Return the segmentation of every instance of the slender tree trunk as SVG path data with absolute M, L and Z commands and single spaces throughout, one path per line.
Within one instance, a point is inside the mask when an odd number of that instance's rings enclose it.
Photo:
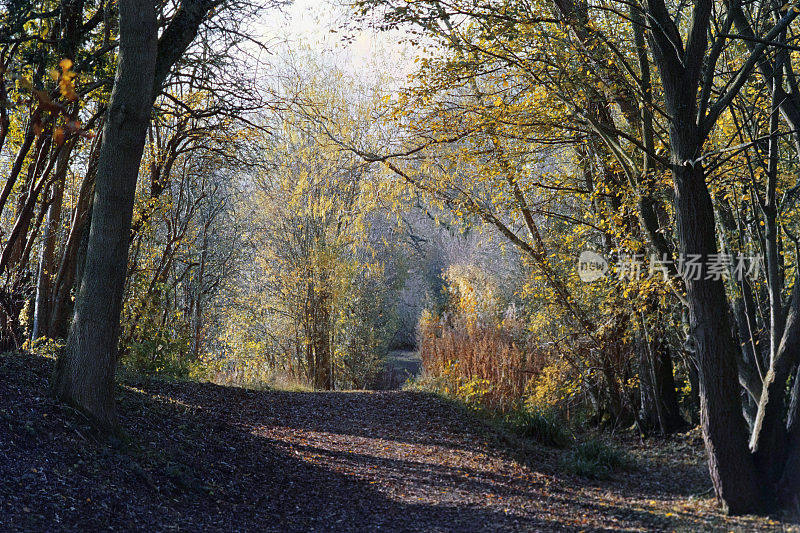
M 788 414 L 788 421 L 785 421 L 787 383 L 796 364 L 800 347 L 800 284 L 796 281 L 792 296 L 792 305 L 787 316 L 785 329 L 779 343 L 772 363 L 764 378 L 763 387 L 754 424 L 750 443 L 767 495 L 771 500 L 783 493 L 782 499 L 786 499 L 786 483 L 780 488 L 782 475 L 785 480 L 784 468 L 788 460 L 790 469 L 793 460 L 790 454 L 797 452 L 791 434 L 796 416 L 793 411 L 797 408 L 797 384 L 793 387 Z
M 84 274 L 65 351 L 59 359 L 54 378 L 54 392 L 59 398 L 76 406 L 88 414 L 101 429 L 111 430 L 116 427 L 116 415 L 113 395 L 114 376 L 117 360 L 119 324 L 126 273 L 129 238 L 136 183 L 151 111 L 157 52 L 157 39 L 155 7 L 151 0 L 120 0 L 119 5 L 120 33 L 120 57 L 104 130 L 95 188 L 92 219 Z
M 72 139 L 67 146 L 63 146 L 58 156 L 50 204 L 47 211 L 47 217 L 42 239 L 35 303 L 32 339 L 36 339 L 42 336 L 52 336 L 49 330 L 50 320 L 50 311 L 52 307 L 53 284 L 57 268 L 55 254 L 61 218 L 64 194 L 64 185 L 69 165 L 69 160 L 77 139 Z
M 314 335 L 312 341 L 314 349 L 314 388 L 320 390 L 329 390 L 333 388 L 331 367 L 332 363 L 332 350 L 330 330 L 330 298 L 326 287 L 314 294 L 314 322 L 313 327 Z
M 71 307 L 71 297 L 73 289 L 80 284 L 79 270 L 82 270 L 86 245 L 88 241 L 88 226 L 90 221 L 91 205 L 97 168 L 100 143 L 99 137 L 92 149 L 86 175 L 81 183 L 69 233 L 65 244 L 53 287 L 52 306 L 49 313 L 50 318 L 49 331 L 53 338 L 62 338 L 66 336 Z
M 659 339 L 643 340 L 640 347 L 640 364 L 639 368 L 641 403 L 642 408 L 640 418 L 647 431 L 656 431 L 663 435 L 667 435 L 686 428 L 687 424 L 680 413 L 674 381 L 672 361 L 667 343 Z
M 54 264 L 54 254 L 63 198 L 63 183 L 56 183 L 52 194 L 51 203 L 47 211 L 47 217 L 42 238 L 37 281 L 33 323 L 31 338 L 36 339 L 49 336 L 49 311 L 51 307 L 52 287 Z
M 2 63 L 0 63 L 0 145 L 0 152 L 3 149 L 10 125 L 10 120 L 8 114 L 8 106 L 9 102 L 6 87 L 6 83 L 4 74 L 7 70 L 7 65 L 10 63 L 13 56 L 13 51 L 7 59 Z
M 0 195 L 0 212 L 4 208 L 20 174 L 26 158 L 31 148 L 36 137 L 32 126 L 29 126 L 24 136 L 22 144 L 19 149 Z
M 199 270 L 197 275 L 196 286 L 196 293 L 193 304 L 192 328 L 193 329 L 191 355 L 195 358 L 199 357 L 201 348 L 203 329 L 202 325 L 203 315 L 203 289 L 207 256 L 207 230 L 204 228 Z
M 78 138 L 73 137 L 59 152 L 50 204 L 47 213 L 47 221 L 43 231 L 37 282 L 33 325 L 31 339 L 53 336 L 50 330 L 50 315 L 53 299 L 53 283 L 55 279 L 57 267 L 55 254 L 63 203 L 65 178 L 69 165 L 69 160 Z M 60 26 L 61 37 L 56 48 L 60 57 L 74 60 L 80 37 L 84 4 L 84 0 L 61 0 Z M 69 117 L 72 121 L 77 118 L 78 107 L 74 105 Z
M 35 154 L 35 160 L 28 166 L 26 190 L 18 199 L 17 215 L 4 247 L 0 256 L 0 273 L 10 270 L 10 267 L 19 264 L 28 242 L 27 237 L 31 221 L 34 217 L 36 206 L 40 195 L 48 183 L 47 178 L 56 159 L 56 154 L 50 155 L 50 138 L 51 132 L 45 131 L 37 143 Z

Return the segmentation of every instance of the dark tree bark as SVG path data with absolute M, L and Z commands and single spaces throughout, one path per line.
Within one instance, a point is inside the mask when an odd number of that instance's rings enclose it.
M 123 292 L 125 283 L 132 214 L 139 168 L 153 104 L 170 70 L 196 36 L 199 26 L 216 2 L 205 0 L 184 0 L 159 39 L 155 6 L 152 0 L 121 0 L 119 4 L 120 48 L 117 71 L 104 127 L 96 180 L 87 250 L 75 311 L 66 346 L 57 363 L 53 383 L 54 395 L 85 412 L 102 430 L 116 429 L 116 416 L 113 393 Z
M 72 221 L 54 281 L 52 295 L 52 306 L 49 313 L 50 321 L 48 328 L 52 338 L 65 338 L 68 332 L 68 324 L 70 313 L 72 309 L 71 300 L 72 291 L 80 286 L 80 278 L 78 274 L 83 268 L 86 248 L 88 244 L 88 225 L 90 221 L 91 205 L 92 201 L 102 135 L 96 138 L 90 153 L 87 171 L 79 189 L 78 196 L 72 217 Z
M 672 360 L 668 343 L 660 338 L 644 339 L 640 344 L 639 365 L 641 407 L 640 421 L 647 432 L 656 432 L 662 435 L 667 435 L 687 428 L 687 424 L 681 415 L 675 385 Z
M 721 280 L 702 280 L 687 280 L 687 293 L 690 304 L 690 324 L 697 349 L 701 423 L 708 456 L 711 476 L 718 497 L 732 513 L 742 513 L 761 508 L 761 494 L 755 467 L 747 445 L 747 432 L 738 391 L 738 374 L 735 357 L 738 350 L 729 325 L 724 286 Z M 676 184 L 676 209 L 682 254 L 699 254 L 704 258 L 717 252 L 713 211 L 702 168 L 698 165 L 690 167 L 676 165 L 674 172 Z
M 71 139 L 66 146 L 62 146 L 58 158 L 49 205 L 42 240 L 36 291 L 34 317 L 31 338 L 36 339 L 40 337 L 52 337 L 50 330 L 50 311 L 52 307 L 53 285 L 57 268 L 55 252 L 60 224 L 64 193 L 64 185 L 72 151 L 75 145 L 76 139 Z
M 62 400 L 75 405 L 89 415 L 101 429 L 110 430 L 117 427 L 113 391 L 122 296 L 127 268 L 128 243 L 137 178 L 152 107 L 152 91 L 157 51 L 157 26 L 155 10 L 152 0 L 121 0 L 119 4 L 120 18 L 120 45 L 119 62 L 104 129 L 95 187 L 92 224 L 89 237 L 85 270 L 65 351 L 59 359 L 54 380 L 54 393 Z
M 716 49 L 709 51 L 707 37 L 711 12 L 711 0 L 700 0 L 695 3 L 685 45 L 679 31 L 662 0 L 647 0 L 648 12 L 654 23 L 650 41 L 654 59 L 661 76 L 666 110 L 670 118 L 669 134 L 677 227 L 682 256 L 698 255 L 703 263 L 717 251 L 714 211 L 700 155 L 709 127 L 736 92 L 723 95 L 707 117 L 701 82 L 714 67 Z M 708 455 L 709 468 L 716 495 L 730 513 L 743 513 L 763 509 L 763 496 L 757 471 L 747 443 L 747 429 L 742 413 L 736 364 L 737 345 L 729 325 L 728 306 L 723 281 L 711 279 L 686 278 L 691 333 L 695 346 L 698 364 L 701 426 Z M 733 85 L 731 91 L 739 90 Z

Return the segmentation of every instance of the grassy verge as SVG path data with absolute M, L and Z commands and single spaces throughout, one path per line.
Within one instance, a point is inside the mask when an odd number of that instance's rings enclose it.
M 594 479 L 609 479 L 615 471 L 629 469 L 633 464 L 629 455 L 620 449 L 598 438 L 592 438 L 574 445 L 562 459 L 561 465 L 566 471 L 579 476 Z
M 519 406 L 502 413 L 488 409 L 472 397 L 465 398 L 446 392 L 451 389 L 442 388 L 439 381 L 423 378 L 408 383 L 405 388 L 434 394 L 456 406 L 493 430 L 502 437 L 506 444 L 515 449 L 521 460 L 525 462 L 526 449 L 536 445 L 554 449 L 561 453 L 559 468 L 565 472 L 585 478 L 598 480 L 611 478 L 616 472 L 635 469 L 635 462 L 631 455 L 609 441 L 594 434 L 576 431 L 554 410 L 540 410 Z

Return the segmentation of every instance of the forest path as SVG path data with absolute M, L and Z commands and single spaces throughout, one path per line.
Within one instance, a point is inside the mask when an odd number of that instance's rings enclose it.
M 315 531 L 504 531 L 613 529 L 642 530 L 765 528 L 767 523 L 740 518 L 732 522 L 716 512 L 710 499 L 694 495 L 709 488 L 695 442 L 681 453 L 672 450 L 671 462 L 640 465 L 639 469 L 602 483 L 560 474 L 558 464 L 565 451 L 527 446 L 524 466 L 513 459 L 509 442 L 457 407 L 431 395 L 406 391 L 311 393 L 249 390 L 196 383 L 144 380 L 121 385 L 118 397 L 126 443 L 95 440 L 85 422 L 73 411 L 53 402 L 45 393 L 53 361 L 25 355 L 0 355 L 0 531 L 60 530 Z
M 418 351 L 410 350 L 391 350 L 386 357 L 386 366 L 390 373 L 391 388 L 399 388 L 407 381 L 420 375 L 422 371 L 422 361 Z

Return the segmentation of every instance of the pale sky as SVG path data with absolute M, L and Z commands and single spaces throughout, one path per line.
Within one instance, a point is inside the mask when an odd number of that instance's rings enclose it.
M 413 70 L 413 52 L 410 47 L 399 42 L 403 36 L 400 31 L 377 32 L 369 28 L 353 30 L 355 39 L 350 43 L 343 42 L 342 26 L 351 15 L 348 9 L 336 0 L 295 0 L 293 4 L 286 7 L 280 12 L 271 12 L 263 24 L 264 35 L 281 50 L 310 50 L 333 61 L 343 70 L 359 76 L 368 76 L 372 73 L 388 75 L 398 82 Z

